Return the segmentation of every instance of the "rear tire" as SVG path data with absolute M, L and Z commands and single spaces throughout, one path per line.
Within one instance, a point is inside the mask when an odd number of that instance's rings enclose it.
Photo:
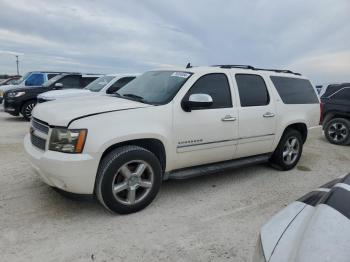
M 111 211 L 116 213 L 123 214 L 133 213 L 141 210 L 149 205 L 156 196 L 160 188 L 162 180 L 162 169 L 158 158 L 151 152 L 139 146 L 123 146 L 112 151 L 105 156 L 102 160 L 98 170 L 95 188 L 96 195 L 101 204 Z
M 285 131 L 275 151 L 270 159 L 272 166 L 284 171 L 290 170 L 294 168 L 297 164 L 302 154 L 303 146 L 303 141 L 302 136 L 300 132 L 294 129 L 290 128 Z
M 344 118 L 334 118 L 326 123 L 324 128 L 325 136 L 328 141 L 333 144 L 340 145 L 346 145 L 350 143 L 350 121 Z
M 25 102 L 22 107 L 21 109 L 21 113 L 25 120 L 29 121 L 30 120 L 32 115 L 32 111 L 35 106 L 37 102 L 35 100 L 31 100 L 26 102 Z

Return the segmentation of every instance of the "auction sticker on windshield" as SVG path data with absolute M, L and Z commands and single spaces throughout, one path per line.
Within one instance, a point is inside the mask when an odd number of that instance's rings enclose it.
M 174 72 L 171 76 L 184 78 L 188 78 L 191 74 L 184 72 Z

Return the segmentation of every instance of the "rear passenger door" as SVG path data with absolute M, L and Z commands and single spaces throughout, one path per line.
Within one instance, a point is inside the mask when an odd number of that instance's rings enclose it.
M 264 79 L 262 76 L 254 74 L 235 74 L 234 77 L 236 83 L 240 106 L 238 107 L 239 123 L 238 133 L 239 139 L 237 151 L 237 157 L 243 157 L 271 152 L 274 138 L 275 137 L 276 121 L 276 112 L 274 100 L 270 96 L 271 90 L 270 92 Z

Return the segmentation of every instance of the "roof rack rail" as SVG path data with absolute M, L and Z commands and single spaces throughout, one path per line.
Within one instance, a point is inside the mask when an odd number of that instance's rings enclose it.
M 215 67 L 225 68 L 228 69 L 232 68 L 247 69 L 259 71 L 271 71 L 279 73 L 287 73 L 301 76 L 301 74 L 300 73 L 296 73 L 290 70 L 276 69 L 270 69 L 256 68 L 252 66 L 248 65 L 212 65 Z
M 302 75 L 299 73 L 297 73 L 290 70 L 276 69 L 268 69 L 256 68 L 253 70 L 267 71 L 271 71 L 279 73 L 287 73 L 297 75 Z
M 249 69 L 254 70 L 255 68 L 253 66 L 247 65 L 213 65 L 213 67 L 228 68 L 228 69 L 230 68 L 234 68 Z

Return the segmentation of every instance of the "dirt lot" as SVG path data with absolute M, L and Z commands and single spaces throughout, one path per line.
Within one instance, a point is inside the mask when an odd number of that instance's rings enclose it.
M 328 143 L 320 136 L 310 137 L 305 147 L 303 156 L 298 167 L 289 172 L 280 172 L 263 165 L 237 170 L 227 173 L 181 181 L 169 181 L 164 183 L 160 193 L 154 202 L 146 209 L 138 213 L 126 216 L 112 215 L 104 210 L 96 201 L 72 201 L 59 195 L 39 180 L 32 171 L 25 157 L 22 143 L 23 137 L 29 127 L 29 123 L 0 112 L 0 261 L 229 261 L 250 261 L 260 226 L 282 207 L 316 187 L 332 179 L 350 171 L 350 147 L 334 146 Z

